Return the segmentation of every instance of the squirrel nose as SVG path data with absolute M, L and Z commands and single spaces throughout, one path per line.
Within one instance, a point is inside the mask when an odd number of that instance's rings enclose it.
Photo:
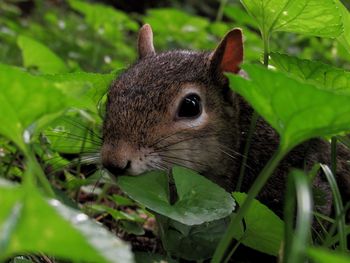
M 128 169 L 129 169 L 131 165 L 131 161 L 129 160 L 126 161 L 126 162 L 122 164 L 118 164 L 108 161 L 103 163 L 104 168 L 106 169 L 115 176 L 121 175 L 125 174 Z
M 129 168 L 131 168 L 132 164 L 132 149 L 128 144 L 120 142 L 117 147 L 111 144 L 105 143 L 102 147 L 101 151 L 101 155 L 102 165 L 111 173 L 115 176 L 122 175 L 126 173 Z

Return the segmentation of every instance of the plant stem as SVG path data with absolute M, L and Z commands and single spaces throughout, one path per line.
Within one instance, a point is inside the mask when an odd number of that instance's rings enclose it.
M 81 166 L 82 156 L 81 156 L 85 149 L 86 142 L 89 131 L 89 129 L 85 129 L 87 130 L 85 131 L 82 144 L 80 148 L 79 154 L 77 167 L 76 174 L 77 177 L 80 177 L 81 171 Z M 75 194 L 75 198 L 76 202 L 78 202 L 80 194 L 80 188 L 78 188 L 77 192 Z
M 234 230 L 237 229 L 239 224 L 246 214 L 250 206 L 255 198 L 261 190 L 282 158 L 288 153 L 288 150 L 284 148 L 278 148 L 278 149 L 266 165 L 257 178 L 250 189 L 244 202 L 238 211 L 238 213 L 234 216 L 229 225 L 224 235 L 216 249 L 213 258 L 211 262 L 214 263 L 218 263 L 222 262 L 222 259 L 234 235 Z
M 220 0 L 220 4 L 217 14 L 216 18 L 216 22 L 220 22 L 222 20 L 223 16 L 224 9 L 228 1 L 229 0 Z
M 269 38 L 270 38 L 269 34 L 262 33 L 263 43 L 264 43 L 264 47 L 263 62 L 265 67 L 268 67 L 269 63 Z
M 34 174 L 33 174 L 37 179 L 41 185 L 47 197 L 54 198 L 55 194 L 51 186 L 42 169 L 31 149 L 30 149 L 28 145 L 25 150 L 24 154 L 26 157 L 28 162 L 26 163 L 31 167 Z M 30 176 L 29 178 L 23 178 L 26 180 L 30 180 Z
M 337 162 L 337 139 L 334 135 L 331 139 L 331 170 L 334 176 L 336 174 L 337 166 L 336 168 Z
M 77 170 L 76 172 L 78 177 L 80 176 L 81 170 L 82 153 L 85 151 L 85 147 L 87 138 L 88 137 L 89 129 L 87 128 L 84 134 L 83 140 L 80 148 L 79 155 L 78 159 Z

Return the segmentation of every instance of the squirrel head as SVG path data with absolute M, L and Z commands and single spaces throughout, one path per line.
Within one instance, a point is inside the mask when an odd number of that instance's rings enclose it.
M 124 174 L 137 175 L 154 169 L 169 170 L 174 164 L 190 168 L 204 175 L 215 182 L 225 186 L 225 178 L 232 177 L 231 173 L 236 165 L 235 158 L 238 142 L 239 130 L 237 126 L 238 108 L 235 98 L 235 94 L 230 91 L 224 72 L 238 73 L 240 64 L 243 59 L 243 52 L 242 33 L 240 29 L 234 29 L 227 33 L 214 51 L 210 52 L 200 52 L 176 50 L 156 54 L 153 44 L 153 35 L 151 27 L 146 24 L 140 29 L 138 39 L 138 49 L 139 57 L 138 61 L 118 77 L 112 84 L 109 91 L 103 128 L 103 145 L 101 151 L 102 164 L 115 176 Z

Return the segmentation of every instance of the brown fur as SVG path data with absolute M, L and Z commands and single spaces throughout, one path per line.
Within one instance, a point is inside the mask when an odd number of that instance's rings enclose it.
M 127 173 L 130 167 L 126 165 L 127 161 L 133 162 L 138 159 L 145 171 L 157 168 L 168 169 L 174 164 L 190 167 L 230 191 L 235 189 L 241 163 L 243 151 L 253 109 L 241 97 L 230 90 L 227 80 L 219 69 L 225 54 L 217 55 L 224 52 L 219 48 L 215 53 L 182 51 L 172 51 L 158 54 L 143 52 L 142 58 L 122 74 L 112 85 L 108 95 L 107 112 L 104 123 L 103 136 L 102 161 L 106 167 L 121 167 L 121 171 Z M 298 168 L 308 170 L 317 162 L 330 164 L 330 144 L 322 139 L 313 139 L 295 148 L 281 163 L 258 197 L 265 204 L 281 216 L 283 206 L 286 178 L 291 168 Z M 277 148 L 280 136 L 261 118 L 258 122 L 249 154 L 242 190 L 247 192 L 257 176 Z M 174 116 L 181 93 L 189 85 L 201 96 L 208 118 L 200 127 L 186 127 L 186 121 L 179 121 Z M 349 151 L 343 147 L 339 146 L 337 178 L 345 201 L 350 199 L 350 168 L 346 161 L 350 159 Z M 332 196 L 328 184 L 320 173 L 314 181 L 314 187 L 325 191 L 327 203 L 317 208 L 326 214 L 331 214 Z M 127 152 L 134 153 L 121 157 L 120 152 Z M 146 42 L 147 50 L 153 50 Z

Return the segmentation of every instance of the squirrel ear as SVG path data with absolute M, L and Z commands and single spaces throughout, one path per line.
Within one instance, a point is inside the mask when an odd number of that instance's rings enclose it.
M 236 28 L 228 32 L 215 50 L 212 52 L 210 60 L 211 60 L 211 66 L 213 69 L 222 73 L 225 72 L 238 73 L 240 69 L 239 66 L 243 60 L 243 38 L 241 29 Z
M 138 38 L 138 48 L 139 58 L 141 59 L 147 56 L 155 55 L 155 52 L 153 44 L 153 34 L 151 26 L 148 24 L 144 24 L 139 31 Z

